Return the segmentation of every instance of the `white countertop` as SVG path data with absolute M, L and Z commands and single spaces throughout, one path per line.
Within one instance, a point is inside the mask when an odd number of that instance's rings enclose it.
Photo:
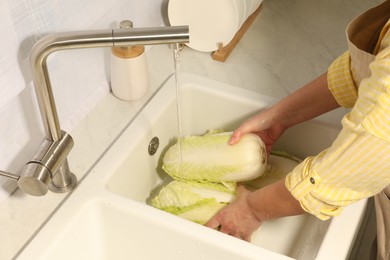
M 262 11 L 227 61 L 223 63 L 212 60 L 209 53 L 201 53 L 185 47 L 181 52 L 181 71 L 193 73 L 270 96 L 280 98 L 287 95 L 324 72 L 332 60 L 345 50 L 344 29 L 348 21 L 354 16 L 374 4 L 367 0 L 355 4 L 350 1 L 342 1 L 338 0 L 326 1 L 298 0 L 300 1 L 266 0 Z M 150 78 L 150 89 L 146 96 L 137 102 L 126 102 L 120 101 L 108 94 L 71 134 L 76 144 L 68 157 L 71 169 L 81 181 L 99 159 L 105 151 L 155 91 L 174 72 L 172 51 L 165 46 L 155 46 L 147 52 Z M 1 246 L 0 259 L 12 259 L 17 253 L 32 237 L 53 212 L 69 194 L 57 194 L 50 192 L 42 197 L 35 197 L 23 194 L 19 189 L 0 205 L 0 242 Z M 339 120 L 344 111 L 339 111 L 323 118 L 334 122 Z

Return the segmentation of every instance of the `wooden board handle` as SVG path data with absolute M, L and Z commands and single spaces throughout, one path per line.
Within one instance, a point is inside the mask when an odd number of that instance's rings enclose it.
M 239 30 L 235 35 L 231 41 L 225 46 L 224 47 L 222 43 L 219 43 L 219 45 L 218 50 L 214 51 L 211 56 L 214 60 L 222 62 L 225 62 L 235 47 L 243 36 L 254 21 L 262 9 L 263 5 L 262 3 L 256 10 L 255 12 L 251 14 L 243 24 Z

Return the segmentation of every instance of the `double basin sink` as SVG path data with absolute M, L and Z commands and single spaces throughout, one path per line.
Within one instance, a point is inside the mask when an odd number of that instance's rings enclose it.
M 208 259 L 212 260 L 223 259 L 342 259 L 346 258 L 352 246 L 366 206 L 365 200 L 346 208 L 342 216 L 336 217 L 329 221 L 321 221 L 310 215 L 288 217 L 265 222 L 253 235 L 251 243 L 240 240 L 151 207 L 146 202 L 166 176 L 161 169 L 161 156 L 171 144 L 175 143 L 178 133 L 178 128 L 175 78 L 173 77 L 163 85 L 132 122 L 127 127 L 71 195 L 19 255 L 17 259 L 171 259 Z M 182 135 L 196 135 L 205 133 L 208 129 L 220 129 L 233 130 L 245 119 L 275 102 L 273 98 L 194 75 L 183 73 L 180 78 L 180 106 Z M 338 126 L 318 121 L 311 121 L 288 130 L 281 140 L 275 145 L 275 149 L 283 150 L 301 158 L 315 154 L 329 146 L 340 130 Z M 159 138 L 159 146 L 154 156 L 148 153 L 150 141 L 155 137 Z

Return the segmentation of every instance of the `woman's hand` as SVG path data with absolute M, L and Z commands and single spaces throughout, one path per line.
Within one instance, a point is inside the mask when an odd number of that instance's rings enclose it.
M 304 211 L 298 202 L 291 194 L 284 185 L 284 179 L 252 192 L 249 191 L 242 186 L 238 186 L 236 200 L 222 209 L 206 223 L 206 226 L 220 231 L 235 237 L 250 241 L 252 233 L 257 230 L 263 221 L 282 217 L 303 214 Z
M 253 117 L 247 120 L 238 128 L 234 131 L 232 136 L 229 142 L 229 144 L 233 145 L 239 142 L 242 136 L 248 133 L 252 133 L 258 135 L 262 139 L 266 146 L 267 152 L 269 154 L 271 150 L 273 145 L 279 138 L 283 134 L 286 129 L 283 125 L 283 116 L 277 114 L 271 109 L 260 113 Z
M 242 186 L 239 186 L 237 192 L 237 197 L 235 201 L 225 207 L 212 218 L 206 225 L 211 228 L 216 229 L 222 232 L 238 238 L 250 241 L 252 233 L 261 225 L 261 221 L 257 217 L 255 213 L 248 203 L 248 196 L 251 192 Z

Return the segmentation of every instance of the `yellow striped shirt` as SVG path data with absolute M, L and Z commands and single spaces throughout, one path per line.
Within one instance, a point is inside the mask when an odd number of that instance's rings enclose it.
M 295 198 L 299 200 L 304 210 L 324 220 L 341 213 L 344 207 L 361 199 L 369 197 L 378 193 L 390 184 L 390 40 L 389 21 L 384 28 L 376 49 L 377 53 L 374 61 L 370 65 L 371 76 L 362 81 L 359 87 L 355 86 L 350 66 L 349 51 L 343 54 L 331 64 L 328 70 L 328 86 L 338 103 L 342 106 L 353 109 L 343 118 L 342 123 L 343 128 L 331 147 L 317 155 L 306 159 L 289 174 L 286 179 L 286 186 Z

